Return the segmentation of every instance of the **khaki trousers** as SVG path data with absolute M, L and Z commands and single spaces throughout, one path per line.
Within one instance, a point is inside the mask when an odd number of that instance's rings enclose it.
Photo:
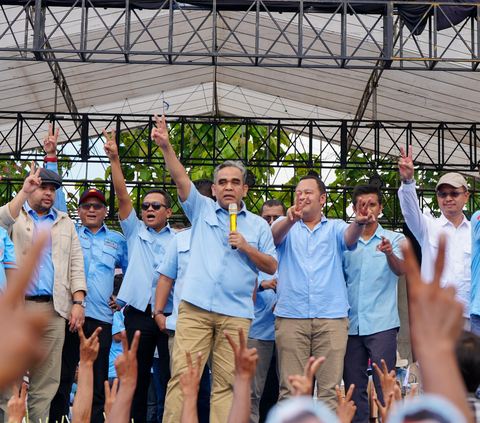
M 30 422 L 45 422 L 49 416 L 50 405 L 57 392 L 59 386 L 61 373 L 62 352 L 65 336 L 65 319 L 58 314 L 54 309 L 52 301 L 44 303 L 39 303 L 32 301 L 25 301 L 25 309 L 31 311 L 38 311 L 49 315 L 49 320 L 46 329 L 42 347 L 44 348 L 45 360 L 32 368 L 29 372 L 29 376 L 28 413 Z M 7 403 L 12 395 L 12 390 L 8 389 L 3 393 L 0 407 L 4 412 L 4 421 L 8 423 Z
M 280 378 L 280 387 L 279 402 L 292 396 L 288 379 L 290 375 L 303 374 L 305 366 L 310 356 L 317 358 L 324 356 L 326 360 L 318 369 L 315 375 L 317 383 L 318 398 L 324 402 L 334 412 L 338 406 L 335 389 L 335 385 L 340 385 L 342 379 L 344 360 L 348 338 L 349 321 L 347 317 L 339 319 L 294 319 L 277 317 L 275 323 L 275 332 L 277 347 L 277 353 Z
M 202 352 L 202 367 L 199 374 L 203 374 L 204 365 L 213 345 L 213 357 L 212 372 L 213 380 L 211 394 L 210 423 L 226 423 L 233 400 L 233 386 L 235 375 L 235 364 L 233 351 L 223 332 L 227 330 L 236 342 L 239 343 L 238 330 L 239 325 L 243 328 L 245 338 L 247 338 L 251 320 L 222 315 L 217 313 L 204 310 L 184 301 L 180 303 L 174 341 L 172 375 L 168 385 L 167 394 L 165 402 L 164 423 L 179 423 L 183 401 L 179 381 L 180 376 L 187 368 L 185 350 L 190 349 L 193 364 L 195 363 L 198 352 Z

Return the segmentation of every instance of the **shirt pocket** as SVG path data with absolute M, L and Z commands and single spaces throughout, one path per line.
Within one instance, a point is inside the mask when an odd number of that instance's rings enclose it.
M 70 254 L 72 239 L 70 234 L 63 234 L 62 232 L 60 239 L 60 246 L 63 252 L 69 254 Z
M 102 262 L 105 267 L 109 269 L 111 269 L 115 268 L 116 260 L 117 262 L 117 251 L 118 250 L 113 247 L 106 245 L 103 246 L 102 255 Z
M 5 244 L 4 239 L 0 239 L 0 261 L 3 262 L 5 258 Z

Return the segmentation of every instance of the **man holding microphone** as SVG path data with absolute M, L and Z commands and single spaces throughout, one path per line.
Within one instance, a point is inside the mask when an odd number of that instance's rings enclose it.
M 179 199 L 187 216 L 192 223 L 190 261 L 186 272 L 181 302 L 179 307 L 173 356 L 172 377 L 168 386 L 164 423 L 180 422 L 182 398 L 178 377 L 187 369 L 185 350 L 189 350 L 194 358 L 199 352 L 206 359 L 214 342 L 213 355 L 213 376 L 210 423 L 226 422 L 232 404 L 235 373 L 234 355 L 224 331 L 236 334 L 240 325 L 246 335 L 254 315 L 253 298 L 258 271 L 273 274 L 277 269 L 276 253 L 269 225 L 264 219 L 247 211 L 242 199 L 249 189 L 245 182 L 245 168 L 240 162 L 226 161 L 215 168 L 212 192 L 217 198 L 216 202 L 199 194 L 176 155 L 170 143 L 165 118 L 156 116 L 157 126 L 152 132 L 152 138 L 162 150 L 167 168 L 177 185 Z M 238 207 L 237 230 L 231 230 L 228 210 L 231 203 Z M 156 309 L 152 314 L 164 312 Z

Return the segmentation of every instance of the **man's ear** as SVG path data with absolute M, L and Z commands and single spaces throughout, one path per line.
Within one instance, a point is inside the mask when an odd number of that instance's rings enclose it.
M 248 187 L 249 189 L 248 185 L 245 184 L 243 188 L 243 197 L 242 197 L 243 199 L 246 195 L 248 191 Z

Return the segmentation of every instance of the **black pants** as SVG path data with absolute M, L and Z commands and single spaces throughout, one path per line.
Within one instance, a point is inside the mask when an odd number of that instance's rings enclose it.
M 104 423 L 105 419 L 103 414 L 105 398 L 104 389 L 104 381 L 108 380 L 109 360 L 109 354 L 112 341 L 112 325 L 86 316 L 83 331 L 88 339 L 98 327 L 103 327 L 99 335 L 99 341 L 100 347 L 98 356 L 94 364 L 94 391 L 91 418 L 91 423 Z M 51 404 L 50 410 L 49 421 L 53 423 L 62 421 L 62 416 L 68 416 L 69 412 L 70 399 L 70 395 L 79 359 L 80 340 L 77 332 L 71 333 L 67 321 L 66 328 L 65 340 L 62 353 L 62 363 L 60 384 L 57 392 Z
M 367 391 L 368 379 L 367 370 L 369 357 L 382 371 L 381 359 L 385 359 L 388 371 L 395 370 L 397 343 L 397 337 L 398 329 L 396 328 L 370 335 L 362 336 L 357 335 L 349 336 L 347 346 L 344 362 L 344 374 L 345 390 L 346 392 L 351 384 L 355 384 L 355 388 L 352 399 L 358 407 L 352 423 L 369 423 L 369 417 L 368 395 Z M 379 378 L 377 373 L 372 366 L 373 372 L 373 379 L 379 401 L 384 405 L 384 400 Z
M 124 321 L 128 340 L 130 346 L 136 330 L 140 330 L 141 334 L 137 353 L 138 369 L 138 374 L 137 385 L 133 400 L 131 412 L 131 417 L 137 423 L 144 423 L 147 419 L 147 406 L 148 390 L 150 383 L 150 376 L 153 363 L 153 358 L 156 346 L 158 348 L 158 352 L 162 378 L 162 382 L 166 390 L 170 376 L 169 360 L 168 339 L 168 335 L 160 330 L 154 319 L 151 316 L 151 305 L 143 312 L 131 306 L 127 307 L 124 312 L 125 317 Z

